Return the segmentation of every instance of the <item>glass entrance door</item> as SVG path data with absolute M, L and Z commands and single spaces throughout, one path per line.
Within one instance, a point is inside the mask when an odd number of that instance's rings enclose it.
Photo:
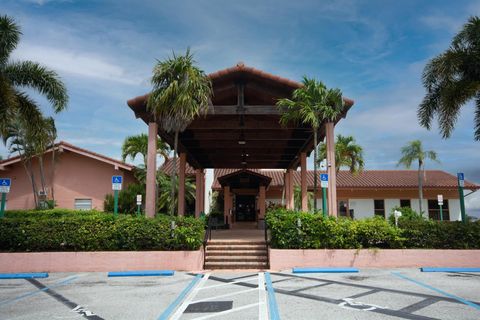
M 235 217 L 237 222 L 242 221 L 256 221 L 255 206 L 255 196 L 251 195 L 236 195 L 235 204 Z

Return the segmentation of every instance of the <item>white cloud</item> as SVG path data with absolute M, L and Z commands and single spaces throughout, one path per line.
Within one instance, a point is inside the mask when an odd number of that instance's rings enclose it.
M 106 61 L 106 58 L 92 54 L 79 51 L 67 50 L 44 46 L 34 45 L 23 43 L 19 47 L 14 53 L 13 57 L 17 59 L 37 61 L 50 67 L 55 70 L 76 76 L 119 82 L 127 84 L 137 84 L 141 83 L 142 79 L 134 77 L 128 74 L 124 68 Z

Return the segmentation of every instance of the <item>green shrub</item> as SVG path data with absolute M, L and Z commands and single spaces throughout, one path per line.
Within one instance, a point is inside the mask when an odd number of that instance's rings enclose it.
M 282 249 L 295 249 L 299 248 L 306 249 L 333 248 L 339 249 L 370 248 L 424 248 L 447 249 L 469 249 L 480 248 L 480 221 L 470 223 L 433 221 L 406 215 L 406 219 L 400 220 L 398 229 L 381 217 L 376 217 L 359 220 L 353 220 L 344 218 L 322 217 L 322 215 L 299 212 L 283 209 L 277 209 L 268 212 L 266 217 L 267 225 L 270 230 L 272 247 Z
M 58 208 L 54 209 L 49 209 L 41 210 L 37 209 L 27 210 L 10 210 L 5 212 L 5 218 L 29 218 L 46 219 L 63 217 L 72 216 L 85 216 L 100 215 L 102 216 L 107 214 L 100 211 L 92 210 L 79 210 L 63 209 Z
M 21 212 L 16 212 L 17 216 L 5 218 L 0 221 L 0 251 L 22 252 L 29 251 L 97 251 L 120 250 L 198 250 L 202 244 L 204 233 L 204 223 L 200 220 L 187 217 L 169 217 L 165 216 L 152 219 L 141 217 L 134 217 L 127 215 L 120 215 L 117 219 L 110 214 L 105 214 L 92 211 L 83 211 L 75 215 L 70 213 L 62 215 L 51 216 L 46 217 L 37 212 L 28 216 L 19 216 Z M 171 221 L 175 221 L 175 228 L 171 230 Z
M 393 207 L 391 213 L 389 216 L 389 221 L 392 225 L 395 224 L 395 220 L 394 213 L 392 213 L 396 210 L 400 211 L 402 214 L 398 219 L 399 222 L 406 221 L 421 221 L 425 220 L 424 216 L 421 215 L 410 207 Z

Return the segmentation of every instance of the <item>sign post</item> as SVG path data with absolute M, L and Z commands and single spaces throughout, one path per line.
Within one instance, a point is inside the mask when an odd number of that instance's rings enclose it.
M 438 203 L 440 210 L 440 220 L 443 221 L 443 195 L 437 195 Z
M 464 173 L 457 173 L 458 187 L 460 204 L 461 212 L 461 216 L 462 222 L 466 222 L 465 206 L 464 199 L 464 189 L 463 191 L 464 185 Z
M 327 203 L 327 198 L 328 178 L 328 174 L 320 174 L 320 178 L 322 191 L 322 212 L 324 217 L 326 217 L 328 214 Z
M 140 215 L 141 208 L 142 202 L 142 196 L 143 195 L 139 194 L 136 196 L 137 208 L 137 217 L 141 216 Z
M 122 176 L 112 176 L 112 190 L 114 190 L 114 216 L 117 217 L 118 215 L 118 194 L 120 189 L 121 191 L 122 187 Z
M 2 194 L 1 199 L 0 214 L 0 218 L 3 218 L 4 216 L 5 207 L 6 201 L 6 196 L 9 191 L 10 191 L 11 179 L 7 178 L 0 178 L 0 193 Z

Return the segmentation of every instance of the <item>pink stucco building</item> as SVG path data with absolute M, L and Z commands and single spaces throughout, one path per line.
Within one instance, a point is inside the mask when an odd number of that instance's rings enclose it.
M 43 156 L 46 183 L 47 199 L 54 197 L 57 207 L 72 209 L 94 209 L 103 210 L 103 203 L 106 194 L 112 193 L 111 177 L 115 175 L 123 176 L 123 187 L 135 181 L 133 173 L 134 166 L 125 163 L 75 146 L 62 141 L 55 145 L 55 162 L 52 166 L 52 149 L 48 150 Z M 31 180 L 25 169 L 21 159 L 19 156 L 0 161 L 0 177 L 12 179 L 10 192 L 7 196 L 7 210 L 22 209 L 30 209 L 35 207 Z M 38 160 L 33 160 L 33 167 L 37 187 L 40 191 L 40 177 Z

